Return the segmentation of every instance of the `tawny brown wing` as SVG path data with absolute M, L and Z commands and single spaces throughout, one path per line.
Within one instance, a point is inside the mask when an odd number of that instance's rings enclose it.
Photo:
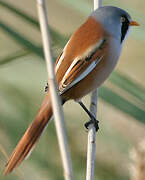
M 103 47 L 105 50 L 105 41 L 106 40 L 102 39 L 98 43 L 91 48 L 88 48 L 91 50 L 86 52 L 85 56 L 81 57 L 81 59 L 77 58 L 75 58 L 70 66 L 65 73 L 60 83 L 59 84 L 59 88 L 60 94 L 62 94 L 77 83 L 86 77 L 97 65 L 103 58 L 104 54 L 101 53 L 106 51 L 103 50 Z
M 82 25 L 80 27 L 72 36 L 68 42 L 60 56 L 58 58 L 55 65 L 56 78 L 59 85 L 66 73 L 69 68 L 74 61 L 74 59 L 77 63 L 76 66 L 77 67 L 79 66 L 84 68 L 85 70 L 85 65 L 87 68 L 87 59 L 89 59 L 89 56 L 94 49 L 100 46 L 100 41 L 101 43 L 103 36 L 104 38 L 104 31 L 101 25 L 98 23 L 96 21 L 93 17 L 89 17 L 87 21 Z M 79 61 L 77 62 L 77 60 L 81 60 Z M 83 62 L 83 67 L 82 65 Z

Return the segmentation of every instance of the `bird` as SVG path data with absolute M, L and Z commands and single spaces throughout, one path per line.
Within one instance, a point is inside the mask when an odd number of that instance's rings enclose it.
M 102 85 L 103 83 L 109 76 L 114 69 L 119 59 L 122 49 L 123 45 L 128 33 L 131 26 L 140 26 L 137 22 L 132 20 L 131 16 L 124 10 L 120 8 L 112 6 L 102 6 L 91 13 L 87 19 L 72 35 L 59 56 L 56 61 L 54 66 L 55 70 L 56 80 L 58 87 L 59 95 L 61 99 L 62 105 L 69 100 L 75 100 L 86 111 L 89 116 L 91 120 L 85 124 L 86 128 L 90 123 L 94 123 L 97 132 L 98 128 L 98 122 L 91 113 L 82 102 L 82 98 L 86 95 Z M 51 118 L 53 113 L 50 96 L 49 86 L 48 85 L 46 94 L 37 115 L 28 128 L 18 143 L 12 154 L 7 162 L 4 174 L 6 175 L 19 166 L 24 159 L 29 155 Z

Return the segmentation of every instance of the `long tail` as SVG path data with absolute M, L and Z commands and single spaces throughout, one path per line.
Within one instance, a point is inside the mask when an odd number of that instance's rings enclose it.
M 37 141 L 41 135 L 41 134 L 51 118 L 52 114 L 52 107 L 51 105 L 49 92 L 48 92 L 44 100 L 36 117 L 29 127 L 28 128 L 21 139 L 16 147 L 13 152 L 6 166 L 6 168 L 4 173 L 5 175 L 9 173 L 21 163 L 31 151 Z

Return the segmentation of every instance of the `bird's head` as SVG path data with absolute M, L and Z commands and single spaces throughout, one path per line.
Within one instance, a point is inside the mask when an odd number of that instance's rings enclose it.
M 116 7 L 110 6 L 103 6 L 94 11 L 91 15 L 92 16 L 97 20 L 95 21 L 97 21 L 103 25 L 104 29 L 114 37 L 120 40 L 121 44 L 123 42 L 130 28 L 130 26 L 139 26 L 139 24 L 135 21 L 133 21 L 131 17 L 127 12 L 122 9 Z

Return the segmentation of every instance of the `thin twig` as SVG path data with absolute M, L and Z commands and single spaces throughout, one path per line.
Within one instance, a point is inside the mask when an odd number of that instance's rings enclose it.
M 102 6 L 102 0 L 94 0 L 94 10 L 101 6 Z
M 48 23 L 46 7 L 45 2 L 45 0 L 37 0 L 38 13 L 39 17 L 40 25 L 42 34 L 43 44 L 44 51 L 45 55 L 46 62 L 48 74 L 48 81 L 51 97 L 52 101 L 52 105 L 55 123 L 55 127 L 56 127 L 58 141 L 61 154 L 62 162 L 63 162 L 64 174 L 65 180 L 71 180 L 73 179 L 71 162 L 67 139 L 65 126 L 64 119 L 62 111 L 62 108 L 58 94 L 56 80 L 55 76 L 53 63 L 51 51 L 50 38 Z
M 88 139 L 87 156 L 87 167 L 86 180 L 94 180 L 94 174 L 95 162 L 95 158 L 96 142 L 96 129 L 93 124 L 90 124 L 88 128 Z M 98 98 L 97 94 L 98 90 L 96 89 L 92 94 L 91 98 L 90 111 L 94 114 L 92 115 L 96 116 L 97 108 L 97 96 Z
M 87 165 L 86 180 L 94 180 L 95 161 L 95 157 L 96 143 L 96 130 L 93 124 L 90 124 L 88 128 L 88 139 L 87 156 Z M 91 99 L 90 110 L 95 117 L 96 117 L 97 111 L 97 105 L 98 93 L 98 89 L 96 89 L 92 94 Z M 98 7 L 102 5 L 102 0 L 94 0 L 94 10 L 98 8 Z

